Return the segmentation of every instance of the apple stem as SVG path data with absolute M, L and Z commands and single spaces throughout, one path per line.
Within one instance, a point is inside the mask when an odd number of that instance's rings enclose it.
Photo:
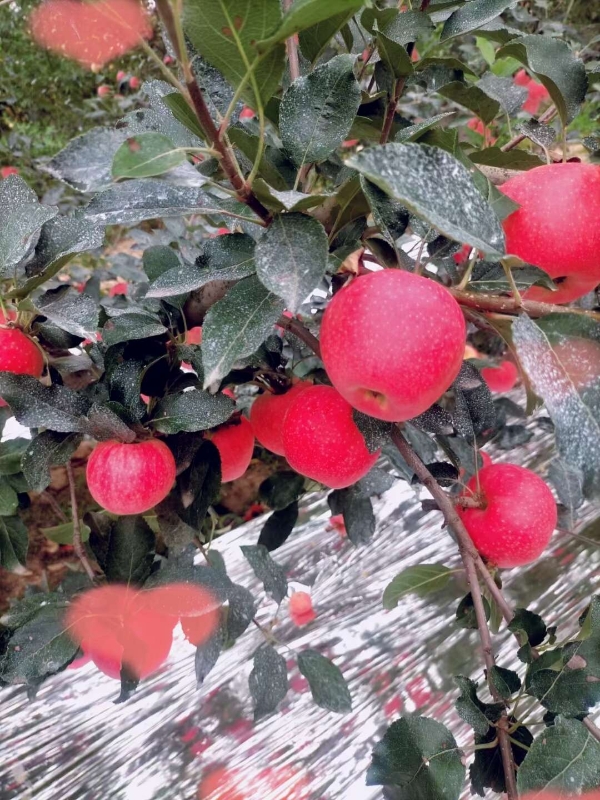
M 455 534 L 470 588 L 482 647 L 487 679 L 490 691 L 496 701 L 502 701 L 490 679 L 490 673 L 495 664 L 495 658 L 478 576 L 477 561 L 479 557 L 451 499 L 441 487 L 403 436 L 400 428 L 396 426 L 392 432 L 392 439 L 405 461 L 429 491 L 441 510 L 448 526 Z M 517 800 L 516 770 L 508 732 L 508 717 L 505 709 L 497 723 L 498 739 L 503 766 L 507 796 L 508 800 Z
M 92 582 L 95 582 L 95 573 L 87 557 L 82 541 L 75 482 L 73 470 L 70 460 L 66 465 L 66 469 L 69 485 L 72 512 L 73 534 L 73 547 L 76 555 L 79 559 L 85 571 Z

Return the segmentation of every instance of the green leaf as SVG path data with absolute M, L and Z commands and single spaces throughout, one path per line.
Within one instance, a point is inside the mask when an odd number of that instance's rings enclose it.
M 318 706 L 337 713 L 346 713 L 352 710 L 352 698 L 345 680 L 341 671 L 334 663 L 314 650 L 308 649 L 298 653 L 298 666 L 300 671 L 308 681 L 314 701 Z
M 382 234 L 391 246 L 395 248 L 397 239 L 404 234 L 408 226 L 410 215 L 406 208 L 391 198 L 380 188 L 361 175 L 361 186 L 363 193 L 370 205 L 374 221 L 379 227 Z
M 304 477 L 290 470 L 284 470 L 275 473 L 261 483 L 259 490 L 259 495 L 260 501 L 266 504 L 270 508 L 275 511 L 285 509 L 293 502 L 298 499 L 304 490 Z
M 60 671 L 74 659 L 79 647 L 66 633 L 63 621 L 63 610 L 51 605 L 43 610 L 35 617 L 14 633 L 9 642 L 4 656 L 0 656 L 0 678 L 8 684 L 23 684 L 34 687 L 38 685 L 46 678 Z
M 204 386 L 206 387 L 225 376 L 237 361 L 254 353 L 267 337 L 285 308 L 285 303 L 261 284 L 257 277 L 251 276 L 239 282 L 229 290 L 225 297 L 210 308 L 204 320 L 203 329 L 202 351 L 205 374 Z
M 259 50 L 265 51 L 294 34 L 309 28 L 342 13 L 352 15 L 360 9 L 366 0 L 326 0 L 295 0 L 284 16 L 282 22 L 275 32 L 267 39 L 258 43 Z
M 108 347 L 124 342 L 149 338 L 165 334 L 167 330 L 157 315 L 147 312 L 140 311 L 122 314 L 107 321 L 102 330 L 103 343 Z
M 43 224 L 33 257 L 26 264 L 26 273 L 28 277 L 38 276 L 50 268 L 60 260 L 66 261 L 71 255 L 101 247 L 104 240 L 104 228 L 93 224 L 79 215 L 67 216 L 58 215 Z M 27 290 L 30 283 L 26 282 L 23 286 L 23 290 Z
M 464 787 L 465 767 L 462 761 L 462 753 L 450 731 L 443 725 L 432 719 L 417 716 L 402 718 L 391 725 L 373 751 L 372 762 L 367 773 L 367 785 L 391 785 L 399 788 L 398 800 L 458 800 Z
M 478 630 L 478 624 L 471 593 L 469 592 L 460 602 L 456 611 L 456 623 L 458 627 L 465 629 L 474 630 Z M 486 619 L 488 621 L 490 620 L 491 610 L 488 600 L 484 596 L 483 602 Z
M 55 385 L 47 387 L 31 376 L 8 373 L 0 373 L 0 395 L 10 406 L 16 419 L 23 425 L 30 428 L 44 427 L 54 431 L 70 433 L 83 431 L 85 424 L 83 417 L 88 409 L 88 402 L 86 398 L 63 386 Z
M 468 85 L 460 81 L 453 81 L 438 89 L 438 93 L 450 100 L 470 110 L 487 125 L 497 116 L 500 108 L 499 102 L 491 97 L 476 85 Z
M 35 192 L 29 188 L 23 179 L 18 175 L 11 175 L 0 182 L 0 278 L 9 274 L 11 270 L 26 254 L 33 242 L 33 238 L 47 221 L 56 216 L 58 212 L 58 208 L 40 204 Z
M 0 516 L 11 517 L 16 513 L 19 503 L 17 493 L 9 483 L 4 479 L 0 478 Z
M 50 467 L 63 465 L 68 462 L 83 438 L 79 435 L 70 433 L 57 433 L 48 429 L 39 434 L 29 442 L 21 461 L 21 468 L 31 489 L 40 492 L 44 490 L 50 483 L 51 478 Z
M 255 722 L 275 711 L 280 702 L 285 698 L 289 687 L 287 671 L 286 659 L 278 653 L 272 645 L 265 644 L 254 653 L 253 668 L 249 677 L 249 685 L 254 707 L 254 718 Z
M 162 96 L 162 102 L 169 108 L 176 120 L 182 124 L 200 140 L 203 140 L 205 135 L 192 108 L 185 98 L 178 92 L 173 92 Z M 161 173 L 152 173 L 156 175 Z
M 458 715 L 469 725 L 473 728 L 476 734 L 480 736 L 485 736 L 492 722 L 497 722 L 501 715 L 504 708 L 504 703 L 487 704 L 482 702 L 477 695 L 477 683 L 463 676 L 456 676 L 455 680 L 461 692 L 455 704 Z
M 490 682 L 500 697 L 506 700 L 510 700 L 513 695 L 521 689 L 521 679 L 517 673 L 511 670 L 494 665 L 489 672 L 488 677 Z
M 19 473 L 22 468 L 21 463 L 23 455 L 30 444 L 30 440 L 23 438 L 15 438 L 0 443 L 0 475 L 14 475 Z
M 472 0 L 452 13 L 445 22 L 442 30 L 440 42 L 475 30 L 485 25 L 509 8 L 517 4 L 518 0 Z
M 401 129 L 397 133 L 394 140 L 400 143 L 418 140 L 421 135 L 437 125 L 440 121 L 455 114 L 455 112 L 451 111 L 443 113 Z
M 159 245 L 147 248 L 144 252 L 142 258 L 144 271 L 148 279 L 151 283 L 155 281 L 163 274 L 180 266 L 180 261 L 178 255 L 170 246 Z
M 183 23 L 185 32 L 196 50 L 206 61 L 217 69 L 237 89 L 249 72 L 250 67 L 254 65 L 253 78 L 246 83 L 242 96 L 246 103 L 256 110 L 265 104 L 275 93 L 284 69 L 284 45 L 275 45 L 259 58 L 255 47 L 256 43 L 266 39 L 279 27 L 281 19 L 281 8 L 279 0 L 190 0 L 184 7 Z
M 451 56 L 430 56 L 419 60 L 415 65 L 415 69 L 420 72 L 428 70 L 431 67 L 442 67 L 450 73 L 463 73 L 463 75 L 469 75 L 475 77 L 478 75 L 468 65 L 456 58 Z
M 528 685 L 528 693 L 538 698 L 542 706 L 546 708 L 554 714 L 559 714 L 565 717 L 582 717 L 589 713 L 590 709 L 600 702 L 600 681 L 587 668 L 571 669 L 564 664 L 557 669 L 539 669 L 532 675 Z M 596 650 L 599 642 L 596 642 Z
M 395 608 L 402 597 L 413 593 L 423 596 L 431 592 L 437 591 L 445 587 L 454 571 L 442 565 L 436 564 L 424 564 L 407 568 L 397 575 L 386 587 L 383 596 L 383 605 L 385 609 Z
M 383 19 L 381 23 L 383 32 L 386 36 L 401 45 L 405 45 L 411 42 L 415 42 L 422 35 L 428 35 L 433 31 L 435 27 L 428 14 L 418 11 L 414 11 L 408 10 L 395 16 L 388 24 L 384 24 Z
M 60 289 L 48 291 L 35 301 L 36 309 L 59 328 L 79 337 L 95 339 L 99 320 L 99 309 L 95 300 L 88 295 L 81 294 L 69 287 L 65 287 Z
M 288 309 L 295 313 L 304 301 L 319 284 L 326 272 L 328 251 L 328 237 L 321 223 L 312 217 L 297 213 L 278 215 L 257 243 L 255 252 L 257 276 L 262 284 L 269 290 L 283 299 Z
M 331 492 L 327 499 L 333 516 L 334 515 L 342 514 L 348 537 L 355 546 L 366 544 L 371 540 L 375 531 L 376 522 L 370 498 L 362 495 L 359 486 L 355 485 L 347 488 Z
M 218 448 L 210 441 L 204 440 L 194 455 L 191 466 L 178 477 L 178 487 L 186 503 L 181 505 L 178 511 L 180 518 L 196 532 L 201 530 L 210 506 L 217 500 L 221 484 L 221 463 Z M 159 519 L 160 517 L 161 506 L 159 506 Z
M 101 191 L 109 187 L 112 182 L 111 168 L 114 155 L 128 135 L 128 131 L 97 127 L 73 139 L 43 167 L 44 171 L 82 192 L 92 192 Z
M 12 517 L 0 516 L 0 566 L 9 571 L 14 571 L 26 565 L 27 552 L 28 548 L 28 532 L 20 517 L 16 516 Z
M 522 631 L 531 645 L 535 647 L 541 644 L 546 637 L 547 629 L 543 620 L 539 615 L 524 608 L 517 608 L 511 621 L 508 626 L 508 630 L 514 633 Z
M 512 291 L 502 264 L 498 263 L 481 262 L 476 267 L 477 271 L 474 277 L 469 283 L 469 290 L 475 291 L 496 293 Z M 541 285 L 554 290 L 555 285 L 547 273 L 539 268 L 528 265 L 521 267 L 513 267 L 511 271 L 514 281 L 518 289 L 523 291 L 533 285 Z
M 527 151 L 516 148 L 508 152 L 504 152 L 498 147 L 491 147 L 470 153 L 469 157 L 473 163 L 496 167 L 506 169 L 527 170 L 537 166 L 541 166 L 545 163 L 536 155 Z
M 474 738 L 476 748 L 474 760 L 470 768 L 471 788 L 472 792 L 484 797 L 488 788 L 499 794 L 504 794 L 506 790 L 506 782 L 501 752 L 497 742 L 497 730 L 491 726 L 485 735 L 481 736 L 476 734 Z M 522 763 L 527 753 L 527 749 L 533 741 L 533 737 L 525 726 L 519 725 L 511 734 L 510 748 L 511 748 L 514 762 L 517 767 Z M 509 721 L 510 725 L 516 725 L 516 720 L 510 716 Z M 477 747 L 479 745 L 488 745 L 488 747 Z M 492 746 L 495 739 L 496 745 Z
M 60 525 L 40 529 L 47 538 L 59 544 L 65 544 L 72 545 L 74 534 L 74 527 L 73 522 L 68 522 Z M 84 542 L 88 541 L 91 531 L 91 529 L 80 521 L 80 525 L 81 541 Z
M 294 81 L 283 96 L 280 109 L 280 133 L 283 145 L 297 167 L 326 159 L 347 137 L 360 104 L 361 92 L 353 73 L 354 57 L 347 55 L 338 55 L 305 77 L 301 77 Z
M 241 546 L 242 553 L 252 568 L 257 578 L 263 583 L 265 591 L 272 596 L 279 605 L 287 594 L 288 589 L 288 585 L 285 571 L 282 566 L 272 559 L 266 547 L 262 545 L 249 545 L 245 546 Z
M 107 535 L 103 537 L 96 531 L 91 535 L 90 544 L 95 555 L 109 582 L 113 583 L 117 582 L 137 586 L 142 586 L 150 574 L 155 552 L 155 536 L 149 526 L 141 516 L 122 516 L 109 527 Z
M 296 172 L 293 164 L 280 149 L 267 144 L 264 148 L 261 157 L 258 173 L 270 187 L 280 191 L 287 191 L 295 180 Z M 240 127 L 230 127 L 227 132 L 231 141 L 250 162 L 255 163 L 258 157 L 259 137 L 251 134 Z
M 404 77 L 413 73 L 414 69 L 411 58 L 406 50 L 403 46 L 387 36 L 383 33 L 379 32 L 376 36 L 377 48 L 380 57 L 390 71 L 394 78 L 398 79 Z
M 546 790 L 567 792 L 571 794 L 597 788 L 600 783 L 600 744 L 580 721 L 559 718 L 554 725 L 543 730 L 535 740 L 518 772 L 517 783 L 519 793 L 536 792 L 540 793 Z
M 589 495 L 597 493 L 600 486 L 600 393 L 596 379 L 598 358 L 600 354 L 600 326 L 597 322 L 574 315 L 553 314 L 535 322 L 523 314 L 512 324 L 512 336 L 518 357 L 537 395 L 543 399 L 547 411 L 555 426 L 557 447 L 562 458 L 582 471 L 584 478 L 584 494 Z
M 276 510 L 268 518 L 261 530 L 257 544 L 266 547 L 269 552 L 272 552 L 280 547 L 287 539 L 292 532 L 295 525 L 298 519 L 299 511 L 298 501 L 294 500 L 286 507 Z
M 304 211 L 321 204 L 331 195 L 327 194 L 306 194 L 294 190 L 278 191 L 267 185 L 263 180 L 259 178 L 254 182 L 253 187 L 254 192 L 264 205 L 278 213 L 285 211 Z
M 527 87 L 517 86 L 511 78 L 504 78 L 497 76 L 488 71 L 477 83 L 477 87 L 482 90 L 492 98 L 497 101 L 502 109 L 510 116 L 520 110 L 528 95 Z
M 205 679 L 208 675 L 215 665 L 222 651 L 224 642 L 224 631 L 222 626 L 219 626 L 215 633 L 205 642 L 197 647 L 195 657 L 195 672 L 198 687 L 201 687 Z
M 354 5 L 346 3 L 341 12 L 333 15 L 328 18 L 301 31 L 299 37 L 300 48 L 303 56 L 311 62 L 314 63 L 328 46 L 331 40 L 340 29 L 351 19 L 355 12 Z M 324 3 L 319 3 L 321 8 L 325 7 Z
M 182 431 L 192 432 L 210 429 L 228 420 L 236 408 L 230 399 L 222 394 L 212 395 L 207 392 L 198 390 L 192 390 L 165 396 L 160 402 L 155 411 L 152 421 L 153 427 L 160 432 L 172 434 Z
M 115 439 L 123 443 L 131 443 L 136 439 L 136 434 L 122 418 L 108 405 L 104 405 L 94 404 L 88 412 L 83 422 L 83 431 L 98 441 L 107 441 Z M 118 408 L 117 404 L 113 404 L 114 408 Z
M 487 253 L 503 255 L 504 251 L 504 237 L 498 218 L 477 189 L 467 169 L 455 158 L 443 150 L 425 145 L 392 143 L 366 150 L 351 157 L 346 162 L 441 233 L 459 242 L 469 244 Z
M 237 638 L 243 634 L 251 622 L 256 612 L 255 601 L 253 595 L 249 590 L 242 586 L 234 584 L 228 593 L 228 607 L 226 624 L 227 634 L 227 641 L 233 643 Z
M 0 618 L 0 624 L 12 630 L 15 630 L 22 627 L 50 606 L 54 606 L 65 610 L 69 605 L 66 595 L 40 591 L 39 593 L 27 595 L 20 599 L 12 601 L 9 610 L 4 613 Z
M 185 152 L 175 147 L 169 138 L 160 133 L 155 132 L 142 134 L 128 138 L 119 148 L 114 157 L 112 165 L 112 174 L 114 178 L 146 178 L 160 175 L 178 166 L 186 160 Z
M 588 88 L 588 80 L 584 64 L 573 52 L 566 42 L 549 36 L 528 35 L 513 40 L 499 50 L 497 54 L 498 59 L 508 57 L 514 58 L 529 68 L 539 79 L 547 89 L 558 110 L 564 127 L 575 118 L 584 99 Z

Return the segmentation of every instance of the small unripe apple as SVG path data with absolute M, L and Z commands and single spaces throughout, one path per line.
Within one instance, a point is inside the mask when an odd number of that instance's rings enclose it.
M 90 456 L 87 466 L 87 482 L 90 493 L 96 502 L 107 511 L 119 515 L 131 515 L 143 513 L 154 507 L 168 495 L 173 485 L 176 474 L 175 460 L 171 451 L 163 441 L 152 439 L 141 443 L 125 444 L 113 440 L 100 443 Z
M 465 508 L 457 506 L 458 512 L 475 546 L 481 555 L 498 567 L 509 568 L 525 565 L 538 559 L 548 545 L 557 522 L 556 502 L 547 484 L 536 474 L 522 467 L 508 464 L 493 464 L 480 470 L 478 474 L 470 479 L 464 492 L 464 497 L 482 501 L 481 508 Z
M 307 381 L 301 381 L 290 388 L 286 393 L 277 395 L 266 392 L 258 397 L 254 402 L 250 411 L 250 418 L 256 438 L 261 445 L 275 454 L 284 455 L 284 450 L 282 434 L 284 419 L 290 404 L 298 394 L 313 385 Z
M 136 91 L 134 90 L 140 89 L 139 88 L 141 84 L 139 77 L 136 76 L 132 76 L 129 80 L 129 85 L 130 89 Z
M 504 360 L 496 367 L 486 367 L 481 370 L 481 375 L 486 382 L 490 390 L 494 392 L 506 392 L 514 388 L 519 376 L 518 369 L 512 361 Z
M 293 593 L 290 598 L 289 605 L 289 610 L 290 616 L 294 624 L 301 627 L 311 622 L 317 617 L 313 607 L 311 596 L 306 592 L 299 591 Z
M 10 328 L 0 327 L 0 372 L 10 372 L 14 374 L 22 374 L 40 377 L 44 369 L 44 358 L 41 350 L 34 341 L 17 328 Z
M 320 335 L 322 359 L 333 385 L 352 406 L 365 414 L 388 421 L 404 421 L 419 415 L 427 409 L 447 390 L 458 374 L 463 358 L 466 334 L 465 320 L 458 304 L 446 289 L 433 281 L 398 269 L 385 269 L 355 279 L 334 296 L 324 313 Z
M 251 461 L 255 444 L 255 438 L 253 428 L 249 420 L 243 416 L 225 424 L 210 434 L 210 438 L 219 451 L 221 462 L 222 482 L 226 483 L 240 478 L 246 471 Z
M 354 421 L 352 408 L 336 389 L 328 386 L 313 386 L 298 394 L 289 406 L 283 425 L 283 442 L 285 455 L 291 467 L 301 474 L 320 482 L 333 489 L 339 489 L 352 485 L 366 474 L 374 465 L 380 452 L 371 454 L 367 449 L 363 436 Z
M 600 279 L 600 227 L 597 222 L 600 217 L 600 166 L 576 162 L 543 165 L 521 173 L 510 179 L 500 187 L 503 193 L 520 205 L 519 209 L 508 216 L 503 223 L 506 239 L 506 251 L 544 270 L 553 278 L 574 275 Z
M 104 84 L 97 87 L 97 96 L 101 98 L 108 97 L 111 93 L 111 88 L 107 85 Z

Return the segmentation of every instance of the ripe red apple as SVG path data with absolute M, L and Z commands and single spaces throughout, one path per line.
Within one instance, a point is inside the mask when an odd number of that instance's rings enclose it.
M 552 492 L 543 480 L 531 471 L 519 466 L 507 464 L 493 464 L 480 470 L 477 476 L 472 476 L 462 496 L 482 500 L 482 508 L 456 508 L 475 546 L 482 556 L 499 567 L 508 568 L 525 565 L 536 560 L 548 545 L 557 522 L 557 508 Z
M 597 222 L 600 215 L 600 166 L 576 162 L 543 165 L 521 173 L 509 180 L 500 187 L 504 194 L 522 206 L 503 221 L 507 252 L 543 269 L 553 278 L 572 275 L 600 279 L 600 227 Z
M 113 440 L 100 443 L 91 454 L 87 466 L 87 482 L 90 493 L 96 502 L 109 512 L 120 515 L 132 515 L 146 512 L 160 502 L 169 494 L 176 476 L 176 464 L 172 453 L 165 443 L 156 438 L 139 443 L 125 444 Z
M 111 89 L 108 85 L 103 84 L 97 87 L 97 96 L 101 98 L 103 98 L 110 95 L 112 90 Z
M 185 343 L 191 345 L 200 345 L 202 342 L 202 326 L 197 326 L 187 330 L 186 334 Z
M 128 289 L 128 284 L 122 281 L 113 285 L 109 290 L 109 297 L 113 297 L 123 295 L 127 295 Z
M 307 592 L 297 591 L 291 595 L 289 603 L 289 610 L 290 616 L 295 625 L 299 626 L 303 626 L 311 622 L 317 617 L 313 607 L 311 596 Z
M 290 404 L 298 394 L 313 385 L 307 381 L 301 381 L 290 388 L 286 393 L 277 395 L 266 392 L 258 397 L 253 404 L 250 411 L 250 418 L 256 438 L 261 445 L 275 454 L 284 455 L 284 450 L 282 434 L 284 419 Z
M 19 170 L 13 166 L 5 166 L 0 169 L 0 178 L 4 179 L 11 175 L 15 175 L 19 174 Z
M 124 80 L 127 76 L 126 72 L 122 70 L 119 70 L 116 75 L 116 79 L 117 83 L 119 83 Z
M 518 369 L 512 361 L 504 360 L 496 367 L 488 367 L 481 369 L 481 374 L 491 391 L 496 392 L 506 392 L 511 390 L 515 385 L 519 376 Z
M 40 377 L 44 370 L 44 357 L 42 351 L 34 341 L 17 328 L 0 327 L 0 372 L 10 372 L 14 374 L 22 374 Z
M 545 86 L 531 78 L 524 69 L 520 69 L 514 76 L 514 84 L 527 88 L 528 92 L 528 97 L 523 105 L 522 109 L 527 112 L 533 115 L 537 114 L 541 103 L 550 99 L 549 93 Z
M 577 274 L 571 274 L 554 281 L 557 288 L 553 291 L 543 286 L 532 286 L 521 295 L 526 299 L 541 302 L 545 302 L 553 304 L 562 304 L 571 302 L 584 296 L 593 290 L 600 282 L 600 277 L 593 277 L 581 276 Z
M 298 394 L 290 405 L 284 420 L 283 431 L 284 453 L 291 467 L 301 474 L 320 482 L 333 489 L 339 489 L 352 485 L 367 473 L 375 464 L 380 452 L 369 453 L 363 437 L 353 419 L 352 407 L 334 388 L 327 386 L 313 386 Z
M 129 85 L 130 89 L 134 91 L 140 88 L 141 82 L 138 76 L 132 76 L 129 80 Z
M 464 317 L 458 304 L 445 288 L 431 280 L 397 269 L 385 269 L 355 279 L 334 296 L 324 313 L 320 336 L 322 358 L 333 385 L 350 404 L 363 413 L 388 421 L 404 421 L 419 415 L 432 405 L 449 387 L 458 374 L 463 358 L 466 334 Z
M 251 777 L 240 770 L 218 767 L 209 771 L 201 781 L 198 791 L 198 800 L 257 800 L 261 798 L 272 800 L 307 800 L 310 795 L 310 786 L 307 777 L 291 767 L 267 767 Z
M 242 476 L 246 471 L 251 461 L 255 444 L 255 438 L 253 428 L 249 420 L 243 416 L 225 424 L 210 434 L 210 438 L 219 451 L 221 461 L 222 483 L 229 482 Z
M 240 119 L 252 119 L 255 115 L 255 114 L 254 110 L 245 105 L 244 107 L 240 113 Z

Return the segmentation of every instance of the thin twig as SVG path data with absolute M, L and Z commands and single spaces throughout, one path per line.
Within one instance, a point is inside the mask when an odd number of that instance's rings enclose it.
M 61 521 L 63 523 L 67 523 L 68 519 L 60 506 L 54 497 L 49 491 L 44 491 L 41 493 L 43 498 L 52 508 Z
M 542 114 L 537 121 L 542 124 L 549 123 L 558 113 L 557 107 L 553 105 Z M 522 142 L 526 138 L 527 138 L 525 134 L 519 134 L 515 136 L 507 143 L 500 148 L 503 152 L 509 151 Z
M 520 304 L 515 298 L 507 296 L 501 296 L 464 291 L 450 286 L 449 290 L 459 304 L 477 310 L 487 312 L 494 312 L 511 315 L 517 315 L 524 311 L 531 317 L 539 317 L 554 313 L 565 314 L 579 314 L 600 321 L 600 313 L 567 306 L 557 305 L 550 303 L 523 299 Z
M 293 334 L 303 341 L 318 357 L 321 357 L 320 347 L 318 339 L 309 331 L 303 323 L 295 319 L 282 316 L 278 321 L 277 325 Z
M 87 557 L 82 541 L 75 482 L 73 470 L 70 460 L 66 466 L 66 470 L 69 484 L 73 527 L 73 548 L 85 571 L 92 582 L 95 580 L 95 573 Z
M 388 141 L 393 125 L 398 103 L 403 92 L 406 82 L 406 77 L 401 77 L 396 82 L 394 92 L 388 104 L 385 119 L 380 138 L 380 144 L 384 144 Z
M 456 537 L 461 556 L 466 572 L 478 626 L 490 691 L 495 700 L 502 700 L 490 680 L 490 672 L 495 663 L 493 649 L 477 572 L 478 555 L 451 499 L 440 486 L 404 437 L 397 426 L 392 432 L 392 439 L 403 458 L 435 500 L 443 514 L 447 524 Z M 505 779 L 508 800 L 517 800 L 518 796 L 516 784 L 514 760 L 508 734 L 507 714 L 505 710 L 498 722 L 497 731 Z
M 291 83 L 294 82 L 300 75 L 298 52 L 298 44 L 297 35 L 293 35 L 286 40 L 286 47 L 288 58 Z M 292 7 L 293 0 L 284 0 L 283 6 L 285 11 L 287 11 Z

